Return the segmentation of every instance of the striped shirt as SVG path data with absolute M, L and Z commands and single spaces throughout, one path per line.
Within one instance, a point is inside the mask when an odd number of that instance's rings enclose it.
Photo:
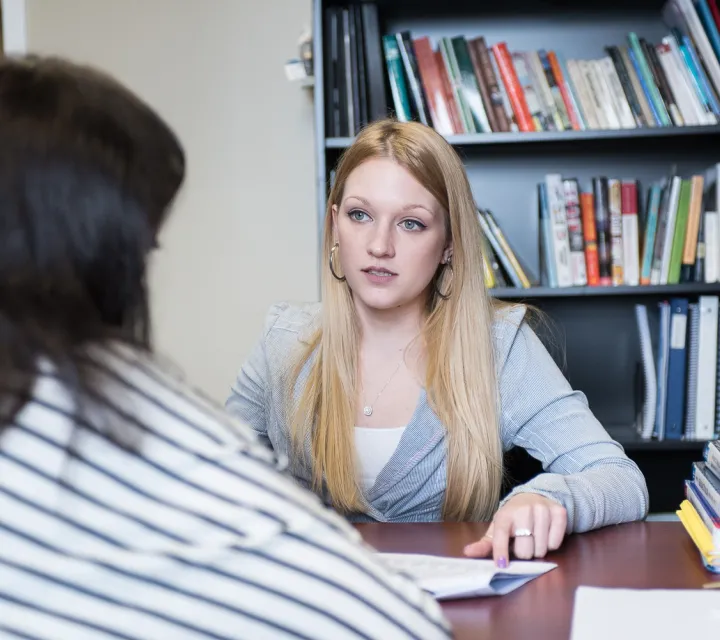
M 410 581 L 389 572 L 352 526 L 291 480 L 283 461 L 261 444 L 251 430 L 233 420 L 150 359 L 124 347 L 112 347 L 93 366 L 103 391 L 84 394 L 81 417 L 77 417 L 73 400 L 51 366 L 43 366 L 30 399 L 0 437 L 0 637 L 49 640 L 150 639 L 379 638 L 448 638 L 450 631 L 437 603 Z

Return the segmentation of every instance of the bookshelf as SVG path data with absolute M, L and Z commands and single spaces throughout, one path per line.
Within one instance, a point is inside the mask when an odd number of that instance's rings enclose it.
M 497 299 L 526 301 L 538 308 L 546 320 L 537 330 L 573 387 L 584 392 L 595 415 L 644 471 L 649 484 L 652 511 L 674 511 L 683 497 L 683 483 L 704 441 L 642 440 L 634 428 L 642 396 L 643 376 L 635 304 L 646 304 L 653 321 L 651 325 L 653 340 L 657 340 L 657 303 L 679 295 L 695 302 L 700 295 L 720 295 L 720 283 L 689 283 L 638 286 L 493 288 L 492 293 Z M 720 160 L 720 123 L 699 125 L 602 129 L 443 134 L 463 158 L 478 206 L 492 211 L 513 249 L 536 276 L 540 271 L 540 258 L 537 184 L 550 172 L 577 179 L 584 192 L 592 190 L 591 178 L 601 176 L 636 179 L 640 190 L 639 207 L 644 211 L 648 186 L 666 176 L 672 167 L 683 177 L 704 172 Z M 558 50 L 568 60 L 604 57 L 604 46 L 626 44 L 629 31 L 655 44 L 670 32 L 662 16 L 665 0 L 588 0 L 584 4 L 557 0 L 510 0 L 500 3 L 472 3 L 461 0 L 377 0 L 380 35 L 409 30 L 413 39 L 427 35 L 434 46 L 442 37 L 484 37 L 488 46 L 505 41 L 510 51 Z M 326 91 L 330 54 L 323 17 L 328 8 L 354 5 L 350 1 L 314 0 L 314 27 L 317 196 L 317 229 L 321 233 L 331 171 L 343 151 L 352 143 L 353 135 L 329 135 Z M 511 481 L 520 483 L 540 470 L 536 462 L 519 449 L 507 456 Z M 393 105 L 383 58 L 383 72 L 390 111 Z
M 580 286 L 570 287 L 534 287 L 523 289 L 512 287 L 499 287 L 492 290 L 493 296 L 498 299 L 513 300 L 519 301 L 524 300 L 533 301 L 539 298 L 558 298 L 582 296 L 586 297 L 619 296 L 665 296 L 686 295 L 717 294 L 720 287 L 715 283 L 699 283 L 695 284 L 679 284 L 635 286 L 624 285 L 601 287 Z
M 661 138 L 680 136 L 687 138 L 694 136 L 711 137 L 720 136 L 720 126 L 701 125 L 697 126 L 674 127 L 665 129 L 657 127 L 622 130 L 600 130 L 521 132 L 496 132 L 490 133 L 449 135 L 444 137 L 454 146 L 460 148 L 471 146 L 516 145 L 522 145 L 540 143 L 562 143 L 583 141 L 590 143 L 607 140 L 613 140 Z M 332 137 L 325 139 L 324 144 L 327 149 L 345 149 L 352 143 L 353 137 Z

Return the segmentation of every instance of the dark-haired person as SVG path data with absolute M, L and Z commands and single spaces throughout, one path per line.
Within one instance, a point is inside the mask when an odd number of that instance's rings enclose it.
M 248 427 L 235 422 L 158 365 L 150 345 L 145 277 L 147 256 L 184 176 L 184 154 L 176 137 L 149 107 L 107 75 L 66 61 L 29 57 L 0 60 L 0 637 L 50 640 L 246 638 L 447 638 L 449 630 L 436 602 L 413 584 L 387 571 L 346 522 L 296 485 Z

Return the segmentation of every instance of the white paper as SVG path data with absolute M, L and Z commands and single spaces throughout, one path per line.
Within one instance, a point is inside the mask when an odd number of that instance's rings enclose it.
M 506 569 L 499 569 L 491 559 L 455 558 L 416 554 L 398 554 L 380 553 L 381 560 L 392 570 L 408 575 L 424 589 L 432 593 L 435 598 L 439 599 L 502 595 L 511 592 L 524 584 L 556 567 L 556 563 L 536 561 L 511 561 Z
M 688 589 L 684 590 L 603 588 L 582 586 L 576 590 L 570 640 L 637 640 L 642 637 L 657 640 L 685 638 L 717 638 L 720 627 L 720 594 L 719 590 Z

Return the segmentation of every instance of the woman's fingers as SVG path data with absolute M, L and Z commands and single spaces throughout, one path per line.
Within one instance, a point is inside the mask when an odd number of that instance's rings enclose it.
M 492 554 L 493 550 L 494 525 L 491 523 L 484 536 L 479 540 L 473 543 L 467 545 L 464 549 L 464 554 L 468 556 L 477 558 L 486 557 Z
M 511 534 L 514 538 L 514 555 L 520 559 L 529 559 L 533 558 L 535 549 L 534 536 L 535 529 L 534 514 L 534 510 L 532 506 L 526 505 L 514 511 L 513 524 Z
M 497 566 L 504 569 L 508 566 L 509 550 L 509 542 L 511 535 L 511 529 L 513 525 L 513 521 L 512 512 L 502 510 L 497 513 L 493 523 L 493 558 Z
M 549 508 L 543 504 L 534 505 L 534 557 L 541 558 L 545 556 L 548 550 L 548 544 L 551 516 Z
M 550 506 L 549 510 L 551 519 L 548 537 L 548 549 L 552 551 L 559 549 L 565 536 L 567 525 L 567 510 L 562 506 L 558 504 Z
M 565 535 L 567 524 L 567 512 L 563 506 L 543 498 L 529 500 L 525 497 L 525 503 L 507 504 L 497 512 L 493 521 L 483 538 L 466 546 L 464 550 L 465 555 L 472 557 L 488 557 L 492 552 L 493 560 L 499 568 L 508 567 L 510 545 L 512 539 L 514 556 L 526 560 L 545 557 L 548 551 L 557 550 L 561 545 Z

